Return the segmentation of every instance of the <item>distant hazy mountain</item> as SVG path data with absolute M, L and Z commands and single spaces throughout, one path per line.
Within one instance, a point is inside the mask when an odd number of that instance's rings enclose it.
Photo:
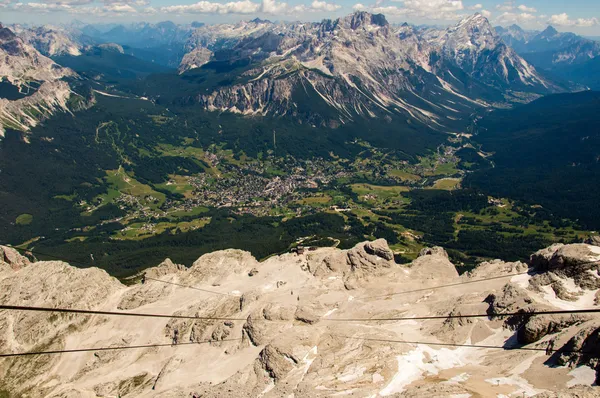
M 309 124 L 335 126 L 361 118 L 392 118 L 442 131 L 453 131 L 464 127 L 472 113 L 484 108 L 529 101 L 545 94 L 564 91 L 564 87 L 538 71 L 505 42 L 511 36 L 516 44 L 551 42 L 545 48 L 558 48 L 568 43 L 587 45 L 594 42 L 548 29 L 535 35 L 513 26 L 498 33 L 484 16 L 476 14 L 448 28 L 414 27 L 409 25 L 391 26 L 383 15 L 358 12 L 342 18 L 314 23 L 275 23 L 259 19 L 233 24 L 209 25 L 177 25 L 172 22 L 140 23 L 125 25 L 87 25 L 77 22 L 62 28 L 45 27 L 21 29 L 22 38 L 61 63 L 78 71 L 82 76 L 105 82 L 142 79 L 149 74 L 170 72 L 162 66 L 177 67 L 184 77 L 167 83 L 159 80 L 128 88 L 143 96 L 155 96 L 162 101 L 174 100 L 180 103 L 195 104 L 206 110 L 251 115 L 285 116 Z
M 23 40 L 35 48 L 44 55 L 49 56 L 66 55 L 64 54 L 75 55 L 80 55 L 82 50 L 85 46 L 93 44 L 93 39 L 84 35 L 81 31 L 50 26 L 42 26 L 30 28 L 26 28 L 16 25 L 10 28 Z
M 495 29 L 498 34 L 507 45 L 511 47 L 516 51 L 520 53 L 522 52 L 526 52 L 527 48 L 527 43 L 534 37 L 540 33 L 539 31 L 525 30 L 519 26 L 515 24 L 508 27 L 497 26 Z
M 571 33 L 565 32 L 559 32 L 551 26 L 541 32 L 533 31 L 525 31 L 515 24 L 508 28 L 496 27 L 503 41 L 512 47 L 529 62 L 541 70 L 545 70 L 558 78 L 568 80 L 595 89 L 599 89 L 594 75 L 598 70 L 594 67 L 597 63 L 594 59 L 600 55 L 600 42 Z

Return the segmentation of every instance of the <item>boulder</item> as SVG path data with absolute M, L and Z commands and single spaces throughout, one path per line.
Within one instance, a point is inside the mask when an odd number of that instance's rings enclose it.
M 600 246 L 600 235 L 595 235 L 597 236 L 591 236 L 587 238 L 584 242 L 586 244 L 596 246 Z
M 298 362 L 298 359 L 282 351 L 276 346 L 269 344 L 260 352 L 258 361 L 261 366 L 270 376 L 272 378 L 277 381 L 285 377 L 295 366 Z
M 583 317 L 568 315 L 535 315 L 528 318 L 524 324 L 519 329 L 517 333 L 517 339 L 520 344 L 530 344 L 538 341 L 547 335 L 559 332 L 571 326 L 584 321 Z
M 289 305 L 284 305 L 273 303 L 271 303 L 266 305 L 263 309 L 263 315 L 264 319 L 271 321 L 286 320 L 293 320 L 297 307 Z
M 559 365 L 581 366 L 586 365 L 596 370 L 595 386 L 600 383 L 600 328 L 596 322 L 588 327 L 583 328 L 562 347 L 560 355 L 557 361 Z M 595 395 L 600 397 L 600 394 Z
M 312 325 L 318 322 L 320 318 L 320 312 L 322 312 L 322 308 L 318 308 L 317 306 L 309 306 L 303 305 L 298 307 L 295 313 L 295 319 L 301 322 Z
M 394 254 L 389 247 L 385 239 L 378 239 L 372 242 L 367 242 L 364 247 L 365 251 L 370 254 L 375 255 L 384 259 L 390 261 L 394 259 Z
M 508 283 L 503 287 L 502 292 L 497 294 L 493 293 L 487 296 L 484 301 L 490 305 L 487 311 L 488 314 L 496 314 L 520 312 L 530 312 L 540 307 L 532 305 L 534 302 L 526 290 L 512 283 Z M 511 329 L 515 330 L 522 326 L 527 320 L 527 318 L 520 316 L 515 316 L 513 317 L 503 317 L 505 325 Z
M 23 268 L 31 264 L 31 261 L 27 257 L 23 256 L 15 249 L 10 247 L 4 246 L 0 246 L 0 267 L 3 265 L 10 268 L 15 271 Z
M 384 239 L 380 239 L 376 245 L 370 245 L 374 242 L 369 242 L 355 246 L 347 252 L 347 261 L 352 272 L 356 272 L 361 271 L 370 274 L 376 274 L 383 268 L 389 268 L 392 266 L 393 254 Z M 370 248 L 366 248 L 368 244 Z
M 600 326 L 596 323 L 583 328 L 568 341 L 560 350 L 560 356 L 557 361 L 559 365 L 567 365 L 571 364 L 578 365 L 588 365 L 596 367 L 597 373 L 597 382 L 599 368 L 597 368 L 600 359 Z

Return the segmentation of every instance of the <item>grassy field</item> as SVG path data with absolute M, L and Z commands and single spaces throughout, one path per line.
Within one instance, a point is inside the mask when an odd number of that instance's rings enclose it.
M 112 236 L 113 239 L 122 240 L 143 240 L 168 231 L 171 231 L 172 234 L 192 231 L 203 227 L 210 222 L 210 217 L 203 217 L 187 222 L 161 222 L 156 224 L 134 223 L 122 230 L 115 232 Z
M 15 221 L 17 225 L 28 225 L 32 223 L 33 221 L 33 215 L 25 213 L 18 216 Z
M 400 178 L 403 182 L 404 181 L 412 182 L 421 180 L 421 177 L 415 174 L 412 174 L 406 171 L 397 169 L 393 169 L 388 171 L 388 174 L 394 177 Z
M 432 189 L 448 190 L 452 190 L 456 189 L 459 185 L 462 179 L 458 178 L 441 178 L 443 179 L 436 180 L 434 184 L 431 188 Z
M 353 192 L 360 196 L 372 195 L 375 198 L 372 200 L 383 200 L 392 199 L 403 200 L 401 194 L 404 192 L 408 192 L 411 188 L 404 186 L 380 186 L 369 184 L 360 183 L 356 184 L 352 184 L 351 188 Z
M 330 204 L 332 202 L 333 198 L 330 196 L 326 194 L 319 196 L 313 196 L 307 197 L 297 201 L 298 204 L 318 207 L 324 205 Z
M 197 216 L 210 211 L 207 207 L 199 206 L 198 206 L 193 208 L 189 211 L 182 210 L 173 212 L 167 215 L 171 218 L 178 218 L 182 217 Z
M 178 193 L 183 195 L 186 199 L 193 198 L 193 185 L 189 184 L 188 177 L 184 176 L 176 175 L 169 175 L 170 181 L 160 184 L 156 185 L 157 188 L 164 189 L 174 193 Z

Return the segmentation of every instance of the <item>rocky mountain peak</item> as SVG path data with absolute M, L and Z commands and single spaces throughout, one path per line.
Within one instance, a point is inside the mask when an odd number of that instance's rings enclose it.
M 444 47 L 447 52 L 464 54 L 465 53 L 476 54 L 486 49 L 494 49 L 502 42 L 487 18 L 478 13 L 462 20 L 456 25 L 448 29 L 444 35 L 440 36 L 437 40 Z
M 545 30 L 541 32 L 539 36 L 540 38 L 542 37 L 549 38 L 554 36 L 558 34 L 559 33 L 554 27 L 550 25 Z
M 261 19 L 257 17 L 249 21 L 249 22 L 257 24 L 270 24 L 273 22 L 269 21 L 271 20 Z
M 383 27 L 389 26 L 388 22 L 383 14 L 372 14 L 368 12 L 364 11 L 358 11 L 354 13 L 341 19 L 342 26 L 355 30 L 363 28 L 366 28 L 370 26 Z
M 515 24 L 509 26 L 509 29 L 516 32 L 524 32 L 524 31 L 519 25 Z
M 3 43 L 14 40 L 17 36 L 8 28 L 7 28 L 0 24 L 0 43 Z
M 466 31 L 473 35 L 482 36 L 484 35 L 497 37 L 496 32 L 486 17 L 479 13 L 477 13 L 462 20 L 451 30 L 458 31 Z

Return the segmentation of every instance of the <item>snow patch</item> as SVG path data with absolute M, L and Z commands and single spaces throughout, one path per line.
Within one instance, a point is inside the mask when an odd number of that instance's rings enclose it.
M 590 385 L 594 384 L 596 376 L 595 370 L 587 366 L 581 366 L 572 370 L 568 375 L 573 377 L 573 379 L 567 382 L 567 387 L 571 387 L 577 385 Z
M 477 360 L 477 351 L 470 348 L 459 348 L 454 350 L 443 348 L 439 350 L 435 350 L 428 346 L 422 345 L 405 354 L 397 357 L 398 365 L 398 371 L 387 386 L 379 392 L 380 395 L 385 396 L 403 392 L 406 386 L 419 379 L 426 373 L 437 375 L 440 371 L 456 367 L 463 366 L 470 361 Z

